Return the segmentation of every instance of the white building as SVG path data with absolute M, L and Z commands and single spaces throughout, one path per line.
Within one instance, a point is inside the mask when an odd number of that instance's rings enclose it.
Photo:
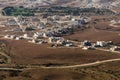
M 86 50 L 94 50 L 96 48 L 88 46 L 85 46 L 81 49 Z
M 28 38 L 28 34 L 24 34 L 23 37 L 24 38 Z
M 68 47 L 74 46 L 74 43 L 72 42 L 66 42 L 65 46 Z
M 20 40 L 20 37 L 16 37 L 15 40 Z
M 4 38 L 10 38 L 10 35 L 5 35 Z
M 64 38 L 60 37 L 50 37 L 48 41 L 50 43 L 54 43 L 61 44 L 65 41 Z
M 101 47 L 104 47 L 108 45 L 107 42 L 103 41 L 97 41 L 96 44 L 97 45 Z
M 36 39 L 37 39 L 39 35 L 36 33 L 34 33 L 33 38 Z
M 109 49 L 112 51 L 120 51 L 120 47 L 116 46 L 113 47 Z
M 15 39 L 17 37 L 15 35 L 11 35 L 10 38 L 11 39 Z

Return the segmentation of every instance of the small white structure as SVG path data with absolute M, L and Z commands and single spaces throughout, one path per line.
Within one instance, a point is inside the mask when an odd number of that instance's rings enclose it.
M 89 46 L 85 46 L 81 49 L 86 50 L 94 50 L 96 48 Z
M 43 33 L 43 37 L 47 38 L 45 37 L 47 37 L 47 33 Z
M 90 49 L 88 48 L 90 47 L 84 47 L 81 49 L 86 50 Z
M 4 38 L 10 38 L 10 35 L 5 35 Z
M 38 42 L 38 44 L 43 44 L 44 42 L 45 41 L 42 41 Z
M 40 36 L 36 33 L 34 33 L 33 38 L 36 39 Z
M 69 47 L 74 46 L 74 43 L 72 42 L 66 42 L 66 45 L 64 46 Z
M 4 38 L 11 39 L 19 40 L 24 39 L 23 36 L 10 35 L 6 35 L 5 37 L 4 35 Z
M 103 41 L 97 41 L 96 44 L 97 45 L 101 47 L 104 47 L 108 45 L 107 42 Z
M 54 43 L 61 44 L 65 41 L 64 38 L 60 37 L 50 37 L 48 41 L 50 43 Z
M 42 44 L 47 42 L 45 40 L 37 39 L 33 39 L 29 41 L 27 42 L 29 42 L 37 44 Z
M 15 40 L 20 40 L 20 37 L 16 37 Z
M 109 21 L 112 23 L 118 23 L 114 20 Z
M 24 38 L 28 38 L 28 34 L 24 34 L 23 37 Z
M 11 35 L 10 38 L 11 39 L 15 39 L 17 37 L 15 35 Z
M 33 38 L 31 42 L 33 43 L 36 43 L 36 40 L 34 39 Z
M 74 18 L 72 18 L 71 21 L 76 21 L 76 19 Z
M 116 46 L 113 47 L 109 49 L 112 51 L 120 51 L 120 47 Z

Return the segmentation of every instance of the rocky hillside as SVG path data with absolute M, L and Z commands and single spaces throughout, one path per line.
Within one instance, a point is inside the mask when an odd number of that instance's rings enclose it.
M 38 6 L 51 6 L 55 5 L 60 6 L 58 5 L 63 6 L 78 7 L 91 7 L 104 8 L 108 8 L 112 10 L 119 11 L 120 11 L 120 0 L 9 0 L 9 2 L 12 1 L 17 1 L 16 4 L 17 2 L 19 6 L 19 3 L 31 3 L 27 5 L 25 4 L 27 6 L 31 5 Z
M 54 3 L 59 4 L 66 6 L 70 6 L 79 7 L 94 7 L 92 6 L 97 7 L 115 7 L 119 5 L 120 4 L 120 0 L 51 0 L 53 4 Z
M 65 6 L 78 7 L 91 7 L 104 8 L 108 8 L 113 10 L 118 11 L 120 10 L 120 0 L 43 0 L 43 2 L 49 2 L 50 4 L 59 5 Z
M 120 5 L 120 0 L 20 0 L 23 2 L 24 1 L 25 2 L 36 3 L 40 3 L 42 5 L 54 5 L 52 4 L 57 5 L 69 6 L 76 7 L 93 7 L 91 6 L 98 7 L 112 7 L 110 6 L 115 7 L 119 5 Z M 11 1 L 15 1 L 13 0 L 8 0 Z M 17 0 L 18 2 L 20 1 L 18 0 Z

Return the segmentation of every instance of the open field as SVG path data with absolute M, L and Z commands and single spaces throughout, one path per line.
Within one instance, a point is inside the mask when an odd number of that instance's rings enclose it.
M 93 66 L 85 67 L 72 68 L 66 69 L 44 69 L 42 68 L 28 69 L 21 72 L 11 71 L 1 71 L 0 75 L 0 79 L 3 80 L 3 79 L 6 80 L 119 80 L 120 76 L 120 64 L 119 66 L 120 61 L 115 61 L 117 62 L 111 62 L 97 65 Z
M 80 48 L 54 48 L 56 49 L 52 48 L 49 48 L 47 47 L 51 45 L 49 44 L 38 45 L 30 43 L 29 43 L 25 41 L 6 40 L 5 40 L 7 44 L 8 48 L 8 53 L 11 57 L 12 61 L 12 63 L 19 64 L 32 64 L 37 65 L 37 64 L 41 65 L 45 64 L 49 64 L 51 63 L 57 65 L 66 65 L 77 64 L 81 64 L 85 63 L 94 62 L 100 60 L 112 59 L 116 58 L 120 58 L 120 54 L 113 53 L 109 52 L 100 51 L 96 50 L 91 50 L 85 51 Z
M 81 41 L 85 40 L 89 40 L 93 42 L 102 40 L 103 41 L 112 41 L 116 44 L 120 44 L 120 40 L 119 42 L 120 38 L 120 34 L 119 30 L 120 32 L 120 27 L 118 27 L 110 26 L 111 23 L 109 22 L 112 20 L 119 20 L 119 17 L 115 16 L 111 17 L 112 16 L 103 15 L 105 16 L 92 16 L 91 15 L 92 19 L 89 25 L 90 27 L 89 29 L 81 30 L 83 31 L 78 31 L 71 35 L 69 35 L 63 37 L 68 39 Z
M 56 70 L 52 69 L 54 70 L 50 69 L 47 69 L 43 70 L 45 69 L 40 69 L 41 73 L 38 72 L 40 71 L 33 71 L 36 69 L 30 70 L 24 72 L 29 73 L 29 75 L 33 75 L 32 79 L 33 78 L 36 78 L 37 80 L 37 78 L 42 80 L 46 79 L 53 80 L 57 80 L 55 79 L 60 80 L 70 80 L 68 79 L 77 80 L 108 80 L 106 79 L 111 80 L 119 80 L 120 76 L 120 68 L 119 70 L 120 65 L 119 64 L 120 62 L 118 61 L 119 62 L 115 62 L 107 63 L 95 66 L 85 67 L 76 68 L 70 69 L 54 69 Z M 38 78 L 37 75 L 31 73 L 36 73 L 40 75 Z M 24 73 L 23 71 L 22 75 Z
M 114 43 L 118 43 L 119 44 L 120 43 L 119 39 L 120 41 L 120 36 L 118 32 L 111 31 L 113 32 L 109 31 L 102 30 L 92 29 L 88 29 L 88 30 L 77 32 L 76 33 L 72 35 L 66 36 L 64 37 L 66 38 L 74 40 L 80 40 L 78 41 L 88 40 L 93 41 L 93 42 L 101 40 L 106 41 L 113 41 Z

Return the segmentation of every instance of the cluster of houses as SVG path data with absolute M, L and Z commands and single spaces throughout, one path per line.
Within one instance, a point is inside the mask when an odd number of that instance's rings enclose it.
M 6 23 L 4 24 L 7 26 L 20 26 L 21 29 L 26 28 L 24 29 L 28 28 L 28 30 L 30 29 L 35 30 L 37 30 L 33 32 L 35 33 L 29 34 L 29 32 L 26 33 L 21 36 L 13 35 L 5 35 L 4 38 L 11 39 L 19 40 L 23 39 L 27 39 L 29 43 L 30 42 L 32 43 L 39 44 L 48 43 L 53 44 L 52 47 L 82 47 L 83 50 L 93 50 L 100 47 L 107 47 L 111 45 L 112 43 L 112 41 L 98 41 L 95 43 L 89 42 L 91 41 L 86 40 L 82 42 L 81 41 L 81 45 L 75 44 L 75 42 L 71 42 L 70 40 L 67 40 L 62 37 L 61 36 L 65 34 L 66 34 L 73 29 L 73 26 L 79 26 L 84 25 L 90 22 L 91 19 L 88 17 L 83 17 L 75 18 L 74 16 L 70 15 L 66 15 L 65 17 L 61 17 L 56 15 L 52 16 L 50 16 L 44 19 L 44 18 L 31 17 L 27 17 L 19 16 L 12 19 L 8 19 Z M 116 46 L 109 49 L 112 51 L 118 51 L 119 49 L 120 48 Z
M 110 47 L 110 51 L 120 51 L 120 47 L 116 46 L 112 46 L 113 42 L 111 41 L 97 41 L 94 43 L 91 42 L 87 40 L 84 40 L 83 43 L 82 41 L 80 45 L 75 43 L 74 41 L 67 40 L 62 37 L 55 37 L 51 36 L 49 37 L 44 34 L 40 33 L 36 32 L 38 33 L 35 33 L 32 35 L 31 36 L 27 34 L 25 34 L 21 36 L 12 35 L 8 35 L 4 36 L 4 38 L 11 39 L 20 40 L 25 39 L 29 40 L 27 41 L 33 43 L 38 44 L 49 43 L 53 45 L 50 47 L 82 47 L 83 50 L 94 50 L 98 48 L 101 48 Z
M 117 46 L 112 46 L 113 45 L 113 42 L 112 41 L 96 41 L 96 43 L 93 43 L 87 40 L 85 40 L 85 41 L 81 42 L 81 46 L 83 50 L 93 50 L 98 48 L 105 48 L 105 47 L 110 47 L 110 51 L 120 51 L 120 47 Z M 112 47 L 111 46 L 112 46 Z
M 90 19 L 86 17 L 82 17 L 76 18 L 71 15 L 67 15 L 67 16 L 60 18 L 62 17 L 58 16 L 54 15 L 56 16 L 50 16 L 44 19 L 45 18 L 34 17 L 36 16 L 31 17 L 19 16 L 12 18 L 14 19 L 9 19 L 4 23 L 6 27 L 9 26 L 14 26 L 14 29 L 16 25 L 16 29 L 12 32 L 16 31 L 17 32 L 25 31 L 23 35 L 22 36 L 20 35 L 5 35 L 4 38 L 18 40 L 27 39 L 28 41 L 29 42 L 37 44 L 49 43 L 54 44 L 58 44 L 54 46 L 64 46 L 71 47 L 69 46 L 74 46 L 76 45 L 72 42 L 68 41 L 61 37 L 63 35 L 65 35 L 71 31 L 72 31 L 74 25 L 80 26 L 85 24 L 89 22 L 90 20 Z M 34 32 L 34 33 L 32 32 L 33 30 Z M 25 30 L 30 30 L 28 31 Z M 66 20 L 68 21 L 65 21 Z
M 120 51 L 120 47 L 116 46 L 114 46 L 109 49 L 112 51 Z
M 25 34 L 21 36 L 12 35 L 8 35 L 4 36 L 4 38 L 18 40 L 26 40 L 24 39 L 28 40 L 28 42 L 37 44 L 41 44 L 46 43 L 55 44 L 54 48 L 55 47 L 60 47 L 64 46 L 69 47 L 74 46 L 74 43 L 70 41 L 65 39 L 62 37 L 46 37 L 43 35 L 44 36 L 38 35 L 37 36 L 37 32 L 35 35 L 35 32 L 33 36 L 28 36 L 30 35 Z
M 87 40 L 83 41 L 81 44 L 83 45 L 81 46 L 85 46 L 98 47 L 106 47 L 112 45 L 112 41 L 98 41 L 95 43 L 93 43 Z
M 17 22 L 13 19 L 7 19 L 7 21 L 3 24 L 6 26 L 18 26 Z
M 65 27 L 70 25 L 73 26 L 81 26 L 87 24 L 89 22 L 90 22 L 91 19 L 88 17 L 77 17 L 77 18 L 71 15 L 66 15 L 65 17 L 57 16 L 59 15 L 55 15 L 53 16 L 49 16 L 46 18 L 42 18 L 34 16 L 31 17 L 19 16 L 13 18 L 7 19 L 8 20 L 4 22 L 4 25 L 7 26 L 12 26 L 10 27 L 15 26 L 17 26 L 16 29 L 17 27 L 18 29 L 18 25 L 20 29 L 24 29 L 24 31 L 27 30 L 39 30 L 46 29 L 46 31 L 48 27 L 48 23 L 51 27 L 51 28 L 59 30 L 60 29 L 67 28 Z M 66 23 L 66 25 L 61 25 L 65 23 Z
M 49 39 L 49 43 L 52 43 L 53 44 L 52 47 L 74 47 L 75 45 L 76 44 L 72 42 L 63 38 L 64 37 L 50 37 Z

